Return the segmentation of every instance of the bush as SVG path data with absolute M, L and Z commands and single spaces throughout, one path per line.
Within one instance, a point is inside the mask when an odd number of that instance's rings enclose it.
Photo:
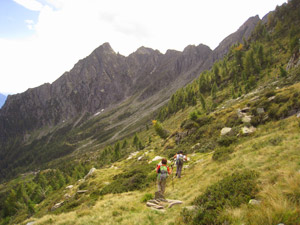
M 189 118 L 194 121 L 196 121 L 198 118 L 198 112 L 196 111 L 194 111 L 189 114 Z
M 160 122 L 155 120 L 154 122 L 153 120 L 153 125 L 156 132 L 161 138 L 165 139 L 169 136 L 169 132 L 163 128 Z
M 233 153 L 234 149 L 232 148 L 221 147 L 221 148 L 216 149 L 212 157 L 213 160 L 218 161 L 225 161 L 229 159 L 230 159 L 230 154 Z
M 234 113 L 230 115 L 227 119 L 225 125 L 227 127 L 234 127 L 239 125 L 243 123 L 242 122 L 241 117 L 240 119 L 236 113 Z
M 221 136 L 217 141 L 217 143 L 221 146 L 226 146 L 226 147 L 230 145 L 236 141 L 237 141 L 237 137 L 235 136 Z
M 199 126 L 203 126 L 212 122 L 213 121 L 213 117 L 208 116 L 204 115 L 199 117 L 198 117 L 196 121 L 197 122 Z
M 225 207 L 239 207 L 243 203 L 247 203 L 250 199 L 254 198 L 256 193 L 258 192 L 257 183 L 258 173 L 254 171 L 250 170 L 244 170 L 242 171 L 233 173 L 233 174 L 224 178 L 218 182 L 208 187 L 205 192 L 194 200 L 194 203 L 197 207 L 197 211 L 194 217 L 191 222 L 194 224 L 222 224 L 226 221 L 222 221 L 220 213 Z
M 197 123 L 192 120 L 185 120 L 181 125 L 183 129 L 187 129 L 198 128 L 199 127 Z
M 151 193 L 147 193 L 141 198 L 141 202 L 148 202 L 146 201 L 150 200 L 154 198 L 152 194 Z
M 155 178 L 151 172 L 152 169 L 153 171 L 153 167 L 151 164 L 145 163 L 135 163 L 135 165 L 131 165 L 126 171 L 113 177 L 113 182 L 101 189 L 100 194 L 100 195 L 104 195 L 110 193 L 121 193 L 129 191 L 138 190 L 147 187 Z

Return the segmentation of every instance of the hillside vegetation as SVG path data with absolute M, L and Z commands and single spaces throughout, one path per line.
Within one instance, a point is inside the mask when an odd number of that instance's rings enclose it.
M 141 131 L 105 146 L 94 140 L 83 138 L 89 133 L 95 133 L 94 137 L 103 138 L 101 134 L 109 125 L 98 123 L 105 113 L 77 127 L 66 135 L 61 129 L 59 143 L 49 143 L 54 150 L 56 145 L 64 145 L 66 149 L 77 148 L 72 154 L 51 161 L 48 168 L 43 168 L 39 171 L 27 173 L 0 185 L 0 196 L 1 224 L 77 224 L 262 224 L 300 224 L 300 81 L 299 41 L 300 35 L 300 0 L 292 0 L 270 13 L 266 23 L 259 23 L 249 39 L 232 47 L 224 59 L 215 63 L 212 69 L 201 73 L 197 79 L 174 94 L 168 103 L 159 110 L 157 117 L 149 118 Z M 153 160 L 157 155 L 171 159 L 181 149 L 190 158 L 185 165 L 181 179 L 170 176 L 167 182 L 166 199 L 179 199 L 184 203 L 162 210 L 154 210 L 146 206 L 146 201 L 154 197 L 154 193 L 157 189 L 155 169 L 160 160 Z M 119 120 L 128 115 L 121 113 Z M 127 126 L 140 127 L 136 123 Z M 108 135 L 113 136 L 115 130 Z

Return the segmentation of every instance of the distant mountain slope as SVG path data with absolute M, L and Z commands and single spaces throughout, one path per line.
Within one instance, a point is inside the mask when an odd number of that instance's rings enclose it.
M 70 72 L 64 74 L 52 84 L 47 83 L 36 88 L 28 89 L 26 92 L 8 97 L 6 106 L 0 110 L 0 129 L 2 141 L 13 135 L 22 135 L 35 129 L 48 125 L 54 125 L 66 120 L 74 118 L 84 114 L 91 115 L 102 109 L 118 104 L 132 96 L 138 96 L 139 102 L 153 96 L 163 89 L 167 90 L 161 98 L 162 101 L 166 99 L 179 88 L 185 85 L 197 76 L 204 70 L 210 68 L 213 62 L 221 58 L 232 44 L 239 41 L 246 35 L 245 39 L 254 28 L 255 24 L 259 20 L 256 16 L 255 19 L 249 19 L 241 28 L 220 44 L 218 48 L 214 51 L 205 45 L 193 46 L 187 46 L 183 52 L 169 50 L 164 54 L 149 48 L 142 47 L 127 57 L 121 55 L 114 52 L 110 45 L 106 43 L 97 48 L 87 57 L 79 61 Z
M 202 44 L 197 46 L 189 45 L 182 51 L 169 50 L 164 54 L 150 48 L 142 47 L 127 57 L 115 53 L 107 42 L 96 49 L 88 56 L 77 63 L 70 71 L 65 73 L 52 84 L 47 83 L 36 88 L 29 89 L 23 93 L 9 96 L 5 105 L 0 110 L 0 178 L 13 176 L 21 170 L 39 168 L 54 159 L 64 156 L 80 149 L 80 145 L 87 142 L 92 146 L 97 146 L 123 138 L 143 128 L 155 115 L 158 111 L 178 89 L 185 86 L 197 77 L 202 71 L 210 69 L 214 62 L 222 57 L 232 44 L 239 42 L 254 29 L 255 23 L 248 21 L 242 26 L 225 43 L 221 43 L 219 47 L 213 51 L 208 47 Z
M 7 96 L 0 93 L 0 108 L 3 106 L 6 100 Z

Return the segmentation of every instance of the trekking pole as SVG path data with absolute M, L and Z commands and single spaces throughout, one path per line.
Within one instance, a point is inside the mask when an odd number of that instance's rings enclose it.
M 171 171 L 172 183 L 172 187 L 174 191 L 174 186 L 173 177 L 172 172 L 173 174 L 173 164 L 171 165 L 172 173 Z

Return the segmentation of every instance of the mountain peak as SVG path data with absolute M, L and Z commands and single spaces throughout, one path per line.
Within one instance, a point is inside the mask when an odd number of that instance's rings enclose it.
M 96 51 L 100 51 L 104 53 L 107 53 L 116 54 L 114 50 L 112 49 L 111 45 L 107 42 L 104 43 L 96 49 Z
M 140 54 L 151 54 L 156 51 L 151 48 L 149 48 L 142 46 L 141 47 L 137 49 L 135 53 Z

